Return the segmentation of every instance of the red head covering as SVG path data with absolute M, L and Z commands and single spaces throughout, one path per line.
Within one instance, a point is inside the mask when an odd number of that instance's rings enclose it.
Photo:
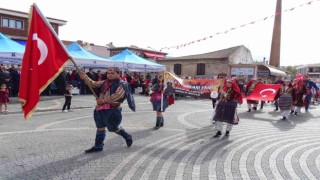
M 254 81 L 256 81 L 255 77 L 254 79 L 253 77 L 246 85 L 245 93 L 246 91 L 247 93 L 250 86 L 251 86 Z
M 237 84 L 238 84 L 238 80 L 237 77 L 232 77 L 231 80 L 232 80 Z
M 302 87 L 303 83 L 303 79 L 298 79 L 297 86 L 298 90 L 299 89 Z
M 227 83 L 231 83 L 232 85 L 233 90 L 237 93 L 237 100 L 238 100 L 241 105 L 243 101 L 242 102 L 243 97 L 242 99 L 242 94 L 239 88 L 238 84 L 236 84 L 236 80 L 232 78 L 230 79 L 229 79 L 225 82 Z M 228 87 L 225 85 L 223 88 L 224 91 L 226 91 Z

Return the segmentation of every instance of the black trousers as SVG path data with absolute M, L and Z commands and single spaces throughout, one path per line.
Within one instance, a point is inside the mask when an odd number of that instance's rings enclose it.
M 61 110 L 65 110 L 67 107 L 67 110 L 70 110 L 70 108 L 72 96 L 65 96 L 65 102 L 63 106 L 63 109 Z

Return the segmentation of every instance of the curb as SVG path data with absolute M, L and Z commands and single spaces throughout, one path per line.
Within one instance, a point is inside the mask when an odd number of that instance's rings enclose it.
M 61 108 L 57 109 L 58 108 L 52 109 L 54 108 L 40 108 L 42 109 L 37 109 L 33 112 L 48 112 L 61 111 Z M 15 114 L 19 114 L 21 113 L 22 115 L 23 111 L 21 110 L 19 111 L 10 111 L 7 113 L 6 114 L 2 113 L 0 115 Z M 81 109 L 94 108 L 91 106 L 82 106 L 80 107 L 75 107 L 71 109 Z
M 64 98 L 64 96 L 60 95 L 62 96 L 40 96 L 40 100 L 38 101 L 44 101 L 58 99 Z M 20 102 L 18 97 L 9 97 L 10 103 L 13 104 L 19 104 Z

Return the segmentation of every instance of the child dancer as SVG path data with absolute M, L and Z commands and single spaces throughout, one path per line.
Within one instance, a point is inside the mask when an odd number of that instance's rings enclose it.
M 5 115 L 8 111 L 8 109 L 7 105 L 8 107 L 9 97 L 9 91 L 6 86 L 6 84 L 2 84 L 0 87 L 0 113 L 5 113 Z M 2 111 L 2 105 L 4 105 L 5 109 L 6 110 Z
M 72 91 L 73 86 L 69 84 L 70 85 L 67 85 L 64 95 L 65 97 L 65 102 L 62 109 L 63 112 L 67 112 L 70 111 L 70 108 L 72 96 L 71 89 Z M 67 111 L 66 109 L 67 107 Z
M 222 134 L 223 126 L 223 122 L 227 123 L 226 131 L 225 136 L 229 136 L 231 130 L 233 126 L 233 125 L 237 125 L 239 122 L 239 118 L 237 112 L 237 103 L 242 104 L 242 94 L 238 86 L 235 82 L 234 80 L 230 79 L 226 81 L 226 86 L 222 87 L 220 99 L 216 109 L 216 113 L 214 117 L 215 122 L 216 120 L 216 125 L 217 133 L 212 137 L 216 138 L 221 136 Z

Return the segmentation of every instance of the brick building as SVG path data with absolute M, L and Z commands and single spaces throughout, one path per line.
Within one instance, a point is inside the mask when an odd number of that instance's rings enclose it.
M 24 12 L 17 11 L 0 8 L 0 32 L 4 34 L 6 36 L 22 44 L 25 44 L 28 34 L 28 18 L 29 14 Z M 66 25 L 67 21 L 51 18 L 47 17 L 48 20 L 57 34 L 59 34 L 59 27 L 65 25 Z

